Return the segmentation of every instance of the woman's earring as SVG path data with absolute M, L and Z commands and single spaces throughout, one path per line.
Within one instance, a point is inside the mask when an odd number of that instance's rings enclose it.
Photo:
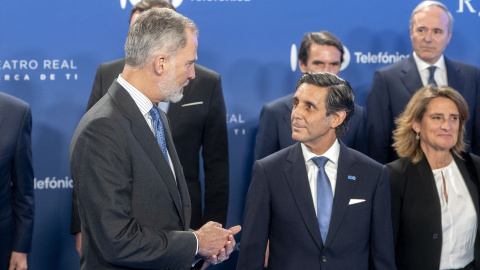
M 418 131 L 416 134 L 416 138 L 415 136 L 416 140 L 418 140 L 420 139 Z

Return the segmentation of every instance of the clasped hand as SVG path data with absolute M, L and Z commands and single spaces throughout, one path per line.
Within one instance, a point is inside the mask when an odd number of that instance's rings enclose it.
M 232 227 L 228 229 L 224 229 L 220 223 L 210 221 L 203 226 L 198 230 L 194 232 L 197 237 L 199 246 L 198 253 L 197 255 L 201 257 L 205 261 L 203 269 L 205 269 L 210 264 L 216 264 L 220 263 L 229 258 L 229 255 L 232 253 L 236 243 L 234 237 L 241 229 L 241 226 L 237 225 Z

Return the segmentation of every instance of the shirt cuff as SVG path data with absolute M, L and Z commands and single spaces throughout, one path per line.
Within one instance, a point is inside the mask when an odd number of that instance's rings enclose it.
M 198 255 L 197 257 L 198 251 L 199 246 L 198 239 L 195 233 L 192 232 L 194 235 L 196 239 L 196 248 L 195 259 L 193 263 L 192 262 L 192 267 L 194 267 L 201 259 Z

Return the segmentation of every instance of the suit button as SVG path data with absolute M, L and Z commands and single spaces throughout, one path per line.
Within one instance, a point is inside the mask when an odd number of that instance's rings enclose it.
M 321 260 L 323 261 L 321 262 L 327 262 L 327 260 L 326 256 L 322 256 Z
M 436 239 L 434 240 L 438 239 L 438 234 L 433 234 L 433 239 Z

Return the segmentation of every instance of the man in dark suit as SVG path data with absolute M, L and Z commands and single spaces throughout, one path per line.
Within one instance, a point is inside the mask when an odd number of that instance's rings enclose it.
M 401 61 L 376 71 L 373 80 L 367 100 L 367 132 L 368 136 L 369 156 L 383 164 L 396 160 L 398 157 L 392 146 L 392 133 L 395 128 L 394 120 L 403 110 L 415 92 L 423 86 L 433 83 L 439 86 L 447 85 L 460 92 L 468 103 L 471 120 L 466 124 L 467 138 L 470 142 L 471 147 L 470 151 L 480 155 L 480 72 L 477 67 L 444 57 L 443 53 L 451 38 L 453 27 L 453 19 L 451 14 L 442 3 L 434 1 L 424 1 L 417 6 L 412 13 L 410 24 L 410 35 L 414 52 L 411 56 Z
M 221 78 L 219 74 L 200 65 L 194 64 L 196 78 L 185 87 L 182 100 L 176 103 L 162 103 L 170 121 L 173 139 L 180 161 L 183 167 L 192 205 L 192 216 L 190 225 L 191 229 L 197 229 L 210 220 L 226 225 L 229 196 L 229 171 L 228 142 L 226 122 L 226 109 L 222 89 Z M 100 64 L 97 71 L 87 108 L 88 111 L 101 97 L 105 95 L 112 83 L 123 70 L 125 59 L 119 59 L 114 61 Z M 176 10 L 168 0 L 143 0 L 132 8 L 130 22 L 132 23 L 140 13 L 153 7 L 164 7 Z M 81 245 L 80 222 L 75 198 L 73 197 L 71 227 L 71 234 L 77 234 L 77 250 Z M 200 180 L 200 165 L 199 154 L 201 148 L 203 162 L 205 190 L 204 203 L 204 210 L 202 210 L 202 198 Z
M 169 9 L 153 8 L 141 14 L 130 28 L 125 46 L 126 56 L 124 69 L 104 96 L 83 117 L 73 137 L 70 147 L 70 166 L 78 201 L 82 235 L 81 269 L 127 269 L 134 268 L 157 269 L 189 269 L 197 256 L 215 264 L 229 257 L 235 243 L 232 235 L 239 231 L 239 226 L 226 231 L 219 223 L 209 222 L 195 232 L 189 231 L 190 223 L 191 205 L 187 187 L 180 162 L 175 149 L 167 117 L 156 105 L 160 102 L 178 102 L 182 97 L 183 87 L 196 77 L 193 64 L 196 59 L 198 30 L 192 21 Z
M 265 256 L 265 247 L 269 239 L 270 251 L 268 265 L 269 269 L 395 269 L 392 230 L 390 215 L 390 191 L 386 168 L 364 155 L 347 147 L 338 139 L 345 131 L 354 111 L 353 91 L 347 82 L 330 73 L 305 73 L 297 84 L 297 89 L 293 99 L 292 124 L 292 136 L 297 143 L 255 162 L 252 179 L 247 196 L 244 217 L 243 231 L 237 269 L 263 269 Z M 317 165 L 316 161 L 324 159 L 325 164 Z
M 292 100 L 294 93 L 288 95 L 265 104 L 262 109 L 259 121 L 259 126 L 256 138 L 254 154 L 254 159 L 258 160 L 295 143 L 291 136 L 292 132 L 290 118 L 293 106 Z M 338 75 L 343 58 L 344 50 L 343 46 L 339 39 L 328 31 L 322 31 L 320 32 L 312 32 L 305 35 L 301 44 L 298 55 L 300 69 L 303 73 L 310 72 L 330 72 Z M 361 152 L 366 153 L 367 149 L 367 145 L 364 110 L 361 106 L 355 104 L 355 114 L 350 123 L 347 130 L 340 140 L 348 146 Z
M 29 105 L 23 101 L 14 97 L 0 92 L 0 240 L 0 269 L 27 269 L 27 253 L 31 250 L 34 222 L 34 177 L 32 164 L 31 141 L 32 117 Z

